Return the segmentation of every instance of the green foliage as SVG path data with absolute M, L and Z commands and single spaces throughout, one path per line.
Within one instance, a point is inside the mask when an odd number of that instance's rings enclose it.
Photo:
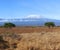
M 48 26 L 50 29 L 50 27 L 54 27 L 55 26 L 54 22 L 47 22 L 46 21 L 45 26 Z
M 4 27 L 8 28 L 15 27 L 15 24 L 11 23 L 6 23 L 5 22 Z

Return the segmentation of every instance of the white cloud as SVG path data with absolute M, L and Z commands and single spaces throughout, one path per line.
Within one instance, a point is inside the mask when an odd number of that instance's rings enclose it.
M 1 20 L 0 21 L 0 22 L 4 22 L 15 21 L 36 21 L 36 17 L 37 18 L 42 18 L 44 16 L 38 15 L 30 15 L 23 17 L 19 18 L 21 17 L 18 18 L 14 18 L 10 19 L 12 18 L 8 18 Z M 26 18 L 32 18 L 30 19 L 24 19 Z M 35 19 L 33 19 L 34 17 Z
M 41 18 L 43 16 L 37 15 L 29 15 L 25 18 Z
M 0 20 L 0 22 L 8 22 L 8 20 L 2 19 L 4 20 Z

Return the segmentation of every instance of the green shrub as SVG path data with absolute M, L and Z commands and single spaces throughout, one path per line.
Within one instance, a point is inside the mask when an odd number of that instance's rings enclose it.
M 46 22 L 44 25 L 50 27 L 48 28 L 53 27 L 55 26 L 54 22 Z
M 16 25 L 12 23 L 6 23 L 5 22 L 4 27 L 9 28 L 17 26 Z

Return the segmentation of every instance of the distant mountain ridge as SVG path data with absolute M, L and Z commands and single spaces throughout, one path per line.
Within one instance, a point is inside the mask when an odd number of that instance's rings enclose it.
M 44 26 L 44 23 L 47 22 L 54 22 L 56 26 L 60 26 L 60 20 L 53 19 L 43 18 L 24 18 L 20 19 L 16 18 L 18 19 L 0 19 L 0 25 L 2 25 L 6 22 L 11 22 L 17 25 L 18 26 Z

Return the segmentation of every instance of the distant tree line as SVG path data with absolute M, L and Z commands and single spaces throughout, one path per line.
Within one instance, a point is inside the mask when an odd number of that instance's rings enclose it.
M 12 23 L 8 22 L 6 24 L 5 22 L 3 26 L 0 26 L 1 27 L 9 28 L 16 27 L 16 25 Z M 50 28 L 50 27 L 54 27 L 55 25 L 55 23 L 53 22 L 48 22 L 44 23 L 44 26 L 46 26 Z

